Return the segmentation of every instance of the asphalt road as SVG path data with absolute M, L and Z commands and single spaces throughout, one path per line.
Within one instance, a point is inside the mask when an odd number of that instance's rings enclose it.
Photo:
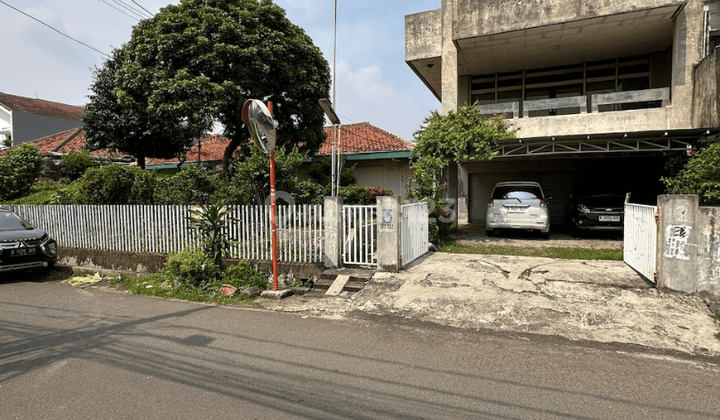
M 10 280 L 0 280 L 0 419 L 420 419 L 720 419 L 720 368 L 710 361 L 674 359 L 657 355 L 619 352 L 482 332 L 396 322 L 391 318 L 378 321 L 317 318 L 255 310 L 235 309 L 129 295 L 115 291 L 75 289 L 65 284 Z

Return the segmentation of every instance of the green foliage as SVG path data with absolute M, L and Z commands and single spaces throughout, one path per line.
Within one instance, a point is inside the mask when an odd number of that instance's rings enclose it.
M 137 167 L 112 164 L 88 169 L 82 177 L 75 183 L 79 184 L 68 190 L 68 194 L 63 196 L 76 200 L 74 204 L 109 205 L 132 204 L 153 204 L 153 195 L 156 181 L 153 174 Z M 59 202 L 65 199 L 60 197 Z
M 338 194 L 343 197 L 343 204 L 370 205 L 376 203 L 376 197 L 381 196 L 391 196 L 393 191 L 384 189 L 380 187 L 352 186 L 345 187 L 341 187 Z
M 205 168 L 191 165 L 183 168 L 180 172 L 171 176 L 158 179 L 154 196 L 154 204 L 173 205 L 199 205 L 210 202 L 221 202 L 227 204 L 240 204 L 247 200 L 232 186 L 222 179 L 219 173 Z
M 128 58 L 128 45 L 116 50 L 101 68 L 94 68 L 92 91 L 82 119 L 84 125 L 88 147 L 92 150 L 107 149 L 124 153 L 136 158 L 139 167 L 145 169 L 145 157 L 172 158 L 192 145 L 193 133 L 189 132 L 182 119 L 159 115 L 148 106 L 147 101 L 120 101 L 119 73 L 122 68 L 133 64 Z M 135 85 L 135 89 L 147 93 L 152 89 L 146 84 Z
M 488 118 L 480 114 L 477 106 L 464 106 L 444 117 L 435 111 L 424 122 L 424 126 L 414 134 L 416 143 L 411 156 L 411 164 L 418 188 L 414 189 L 413 196 L 418 199 L 429 198 L 437 198 L 439 192 L 444 186 L 439 181 L 439 177 L 444 169 L 449 165 L 464 160 L 490 160 L 494 155 L 492 148 L 498 141 L 515 138 L 514 134 L 508 131 L 501 116 Z
M 90 168 L 100 166 L 100 162 L 90 156 L 90 153 L 86 151 L 72 151 L 67 154 L 62 156 L 61 161 L 61 167 L 60 171 L 63 178 L 73 181 L 78 179 Z
M 505 255 L 552 258 L 561 259 L 598 260 L 623 261 L 623 249 L 593 249 L 587 248 L 527 247 L 503 246 L 489 245 L 467 246 L 460 245 L 457 242 L 450 240 L 440 247 L 440 252 L 472 254 Z
M 717 142 L 700 151 L 688 161 L 684 168 L 674 177 L 662 178 L 663 181 L 669 194 L 698 194 L 701 205 L 714 206 L 720 205 L 720 142 Z
M 310 180 L 298 182 L 294 191 L 292 194 L 296 204 L 323 204 L 323 197 L 329 195 L 329 186 L 325 186 Z
M 278 121 L 278 145 L 299 144 L 305 150 L 316 151 L 325 139 L 323 127 L 324 113 L 317 103 L 318 98 L 328 97 L 330 82 L 329 67 L 321 52 L 303 30 L 288 20 L 283 9 L 269 0 L 182 0 L 179 5 L 168 5 L 153 17 L 139 22 L 134 29 L 130 42 L 123 47 L 121 64 L 118 68 L 113 92 L 121 106 L 136 110 L 146 110 L 151 118 L 183 123 L 181 133 L 198 133 L 208 129 L 216 119 L 224 125 L 226 135 L 232 139 L 225 154 L 225 159 L 231 159 L 233 151 L 248 138 L 241 114 L 242 106 L 247 99 L 259 99 L 273 102 L 275 117 Z M 228 166 L 224 163 L 224 175 Z
M 312 163 L 308 169 L 308 174 L 312 180 L 321 185 L 325 186 L 329 186 L 331 181 L 332 167 L 332 161 L 330 157 L 324 157 Z M 340 186 L 348 186 L 355 185 L 357 181 L 355 170 L 355 166 L 348 166 L 346 163 L 346 159 L 343 159 L 340 182 Z
M 240 290 L 255 286 L 263 290 L 267 289 L 269 286 L 268 280 L 263 273 L 251 267 L 247 261 L 241 261 L 236 265 L 232 265 L 225 268 L 224 275 L 222 281 L 223 283 L 228 284 Z
M 177 253 L 171 253 L 168 257 L 165 269 L 161 273 L 170 286 L 177 288 L 208 288 L 212 282 L 220 276 L 220 267 L 214 264 L 214 261 L 203 252 L 199 250 L 186 249 Z
M 12 200 L 12 204 L 25 205 L 44 205 L 55 204 L 55 198 L 62 187 L 48 183 L 34 186 L 27 192 L 29 193 L 22 197 Z
M 0 200 L 12 200 L 23 196 L 27 194 L 36 181 L 42 174 L 44 166 L 44 159 L 38 148 L 34 145 L 25 143 L 12 149 L 4 156 L 0 158 Z
M 225 234 L 229 217 L 227 215 L 228 210 L 218 203 L 213 203 L 202 206 L 198 211 L 193 209 L 189 211 L 188 219 L 190 223 L 190 228 L 196 230 L 200 236 L 201 244 L 202 253 L 215 264 L 219 270 L 222 264 L 222 259 L 228 257 L 230 249 L 231 242 Z
M 8 136 L 4 141 L 3 143 L 5 147 L 9 147 L 8 148 L 12 146 L 12 139 Z
M 270 176 L 269 157 L 260 151 L 257 147 L 253 147 L 251 154 L 244 161 L 236 160 L 233 164 L 233 181 L 241 197 L 250 197 L 250 201 L 244 204 L 265 204 L 265 200 L 270 194 Z M 294 196 L 298 184 L 297 167 L 306 160 L 306 155 L 294 147 L 288 151 L 282 148 L 277 149 L 275 155 L 275 169 L 276 191 L 284 191 Z

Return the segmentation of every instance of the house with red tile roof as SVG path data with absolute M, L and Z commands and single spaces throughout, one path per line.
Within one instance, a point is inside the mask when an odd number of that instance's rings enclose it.
M 11 139 L 11 145 L 16 146 L 26 142 L 41 138 L 72 129 L 81 127 L 81 118 L 84 113 L 83 107 L 64 104 L 43 100 L 24 97 L 0 92 L 0 145 L 4 145 L 7 138 Z
M 331 156 L 333 142 L 335 141 L 347 165 L 354 166 L 358 186 L 376 186 L 391 190 L 394 194 L 406 198 L 412 177 L 409 162 L 413 144 L 399 137 L 366 122 L 324 128 L 327 138 L 321 146 L 316 156 L 300 166 L 299 171 L 302 176 L 314 159 Z M 195 145 L 180 159 L 149 159 L 146 164 L 147 170 L 177 171 L 179 167 L 199 164 L 215 170 L 219 170 L 229 139 L 221 135 L 215 134 Z M 85 143 L 85 132 L 81 129 L 71 129 L 33 141 L 47 157 L 57 159 L 68 152 L 83 150 Z M 90 152 L 96 158 L 124 162 L 131 162 L 133 158 L 105 150 Z M 1 156 L 6 151 L 0 151 Z

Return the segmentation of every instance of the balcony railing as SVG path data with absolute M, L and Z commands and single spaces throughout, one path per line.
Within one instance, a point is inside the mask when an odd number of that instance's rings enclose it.
M 584 96 L 523 101 L 521 106 L 520 101 L 494 104 L 479 105 L 480 112 L 484 115 L 490 115 L 511 114 L 513 119 L 522 117 L 527 118 L 531 117 L 530 113 L 540 111 L 570 109 L 579 109 L 579 113 L 583 114 L 588 113 L 588 96 Z M 645 103 L 660 102 L 662 108 L 670 105 L 670 88 L 658 88 L 645 90 L 596 94 L 590 95 L 590 112 L 598 114 L 600 106 L 609 106 Z M 522 109 L 522 116 L 519 110 Z

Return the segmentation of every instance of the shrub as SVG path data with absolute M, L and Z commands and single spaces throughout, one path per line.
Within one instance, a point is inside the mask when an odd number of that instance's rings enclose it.
M 89 152 L 85 151 L 78 152 L 76 151 L 72 151 L 62 157 L 60 172 L 63 178 L 72 181 L 79 179 L 89 168 L 100 166 L 100 162 L 90 156 Z
M 329 186 L 324 186 L 312 181 L 309 180 L 298 182 L 293 197 L 296 204 L 323 204 L 323 197 L 329 195 Z
M 263 273 L 251 267 L 247 261 L 241 261 L 236 265 L 232 265 L 225 268 L 223 279 L 223 283 L 231 285 L 241 290 L 254 286 L 256 286 L 264 290 L 268 288 L 269 284 L 267 279 Z
M 341 187 L 338 194 L 343 197 L 345 204 L 370 205 L 376 203 L 376 197 L 381 196 L 391 196 L 393 191 L 384 189 L 380 187 L 349 186 L 348 186 L 346 187 Z
M 0 157 L 0 200 L 10 200 L 21 197 L 27 194 L 36 181 L 42 175 L 44 164 L 44 159 L 38 148 L 34 145 L 26 143 L 10 150 L 5 156 Z
M 75 204 L 109 205 L 134 204 L 153 204 L 153 193 L 155 188 L 156 180 L 154 175 L 140 168 L 112 164 L 88 169 L 78 181 L 81 194 L 76 199 L 81 201 Z
M 196 249 L 188 249 L 175 253 L 171 253 L 168 258 L 165 268 L 161 273 L 165 279 L 172 287 L 195 288 L 207 288 L 218 276 L 219 272 L 219 268 L 215 266 L 214 262 L 201 251 Z
M 235 204 L 244 202 L 242 197 L 237 190 L 222 179 L 220 174 L 203 167 L 193 166 L 185 167 L 175 175 L 158 180 L 154 196 L 155 204 L 180 205 L 198 205 L 210 202 L 221 202 L 227 204 Z
M 717 142 L 707 148 L 700 151 L 688 161 L 684 169 L 681 170 L 676 177 L 670 178 L 662 178 L 669 194 L 698 194 L 701 205 L 710 206 L 715 206 L 720 205 L 720 142 Z

